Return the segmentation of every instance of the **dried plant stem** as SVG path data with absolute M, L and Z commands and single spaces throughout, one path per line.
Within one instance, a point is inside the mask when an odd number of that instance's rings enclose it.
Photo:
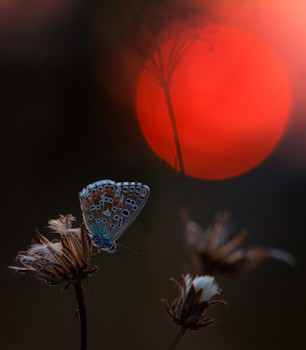
M 168 347 L 167 350 L 170 350 L 175 349 L 176 346 L 180 343 L 184 336 L 186 332 L 187 328 L 181 326 L 178 330 L 175 337 L 171 342 Z
M 84 295 L 83 288 L 80 280 L 74 284 L 74 286 L 77 299 L 79 315 L 80 316 L 81 336 L 81 350 L 86 350 L 87 344 L 87 321 L 86 308 Z
M 170 118 L 175 144 L 176 152 L 179 170 L 179 174 L 180 173 L 184 175 L 185 174 L 184 165 L 181 146 L 180 141 L 177 125 L 172 102 L 170 91 L 170 84 L 167 82 L 162 85 L 162 86 L 164 93 L 168 110 L 168 111 Z

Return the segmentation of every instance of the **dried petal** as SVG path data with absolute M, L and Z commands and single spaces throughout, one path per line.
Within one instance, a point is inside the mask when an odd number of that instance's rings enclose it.
M 185 233 L 186 242 L 192 254 L 193 260 L 196 270 L 206 274 L 214 274 L 218 271 L 224 275 L 235 275 L 266 260 L 271 257 L 286 262 L 291 265 L 295 265 L 295 259 L 291 254 L 276 248 L 267 248 L 263 247 L 249 248 L 239 248 L 245 239 L 247 234 L 245 229 L 231 239 L 228 238 L 231 232 L 230 217 L 229 213 L 218 213 L 213 222 L 205 232 L 198 224 L 189 219 L 188 213 L 182 212 L 186 224 Z

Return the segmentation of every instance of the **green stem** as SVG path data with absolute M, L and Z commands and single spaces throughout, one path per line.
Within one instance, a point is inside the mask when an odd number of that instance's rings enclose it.
M 78 305 L 78 309 L 80 317 L 81 333 L 81 350 L 86 350 L 87 345 L 87 321 L 86 308 L 84 295 L 83 288 L 80 280 L 74 284 L 74 286 Z
M 168 347 L 167 350 L 173 350 L 182 340 L 186 332 L 187 328 L 183 327 L 180 327 L 177 332 L 175 337 L 171 342 Z

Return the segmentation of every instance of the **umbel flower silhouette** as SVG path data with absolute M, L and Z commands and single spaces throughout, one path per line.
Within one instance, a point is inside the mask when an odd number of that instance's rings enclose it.
M 175 299 L 171 306 L 166 299 L 162 300 L 164 304 L 166 312 L 175 323 L 180 326 L 177 334 L 172 343 L 170 344 L 168 349 L 174 349 L 177 344 L 181 341 L 187 329 L 197 330 L 205 326 L 213 325 L 217 320 L 205 316 L 206 310 L 211 306 L 218 303 L 227 304 L 222 300 L 214 300 L 214 298 L 220 294 L 221 290 L 212 276 L 197 276 L 194 278 L 189 274 L 183 276 L 182 274 L 183 282 L 181 286 L 176 280 L 172 279 L 179 291 L 179 297 Z

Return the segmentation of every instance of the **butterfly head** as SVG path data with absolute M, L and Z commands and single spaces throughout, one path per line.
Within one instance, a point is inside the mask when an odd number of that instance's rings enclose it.
M 103 247 L 103 250 L 107 251 L 109 253 L 115 253 L 118 249 L 117 245 L 114 243 L 112 243 L 107 246 Z
M 116 243 L 115 242 L 111 242 L 107 240 L 103 239 L 103 237 L 92 235 L 91 234 L 91 239 L 94 244 L 98 249 L 101 253 L 101 251 L 105 251 L 109 253 L 115 253 L 118 249 L 118 247 Z

